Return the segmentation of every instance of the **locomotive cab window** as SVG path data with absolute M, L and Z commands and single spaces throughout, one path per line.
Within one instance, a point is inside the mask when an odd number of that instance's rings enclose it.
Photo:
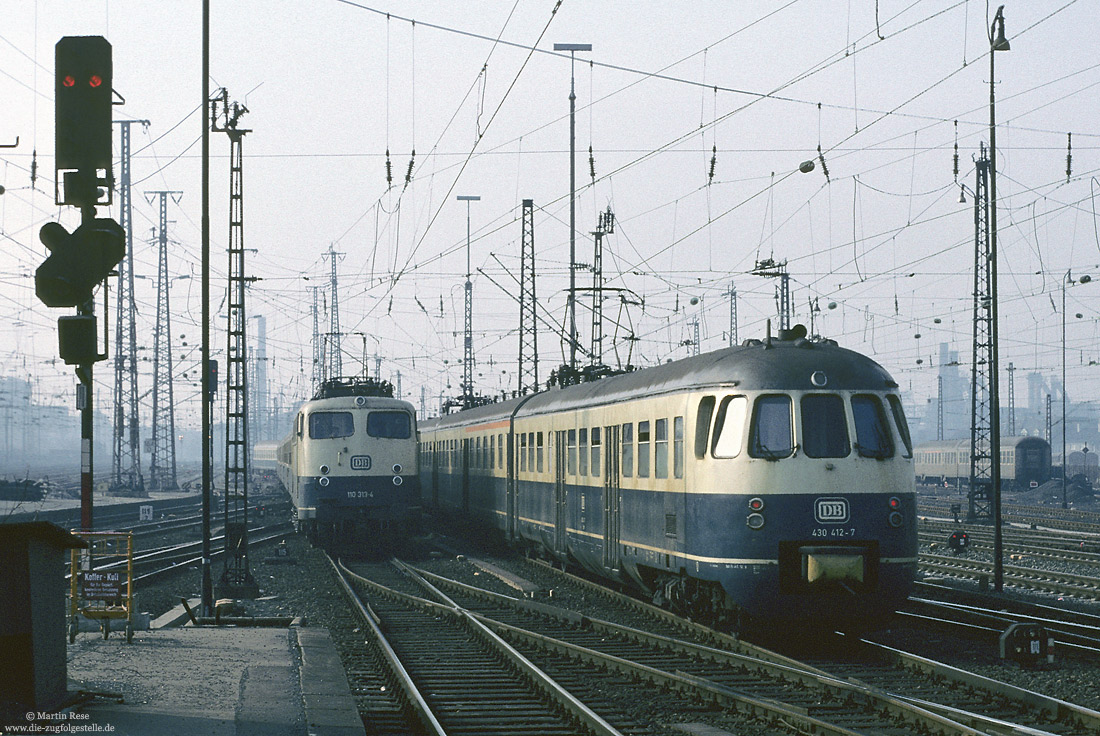
M 809 458 L 834 458 L 847 457 L 850 453 L 850 446 L 847 421 L 843 399 L 837 394 L 808 394 L 801 398 L 801 440 L 804 451 Z
M 776 460 L 790 456 L 793 451 L 792 422 L 791 411 L 792 403 L 789 395 L 764 395 L 756 400 L 750 429 L 749 456 L 771 460 Z
M 851 399 L 853 415 L 855 421 L 857 448 L 861 456 L 878 459 L 893 457 L 894 451 L 893 442 L 881 403 L 875 395 L 854 395 Z
M 411 418 L 407 412 L 401 411 L 373 411 L 368 414 L 367 421 L 367 434 L 375 438 L 396 439 L 409 439 L 412 434 L 412 425 Z M 352 415 L 348 414 L 349 421 Z
M 894 420 L 896 426 L 904 447 L 903 456 L 910 459 L 913 455 L 912 441 L 902 404 L 900 397 L 892 394 L 888 394 L 887 398 Z M 952 458 L 951 461 L 955 462 L 955 453 L 951 453 Z
M 743 443 L 745 423 L 748 409 L 748 399 L 743 396 L 726 396 L 721 403 L 715 421 L 715 430 L 712 445 L 712 453 L 715 458 L 732 458 L 739 455 Z M 704 402 L 709 398 L 713 401 L 712 397 L 705 397 Z M 704 410 L 701 404 L 700 413 Z M 709 424 L 709 415 L 707 419 Z
M 351 412 L 314 412 L 309 415 L 309 435 L 311 439 L 318 439 L 339 438 L 352 436 L 354 432 L 353 418 Z

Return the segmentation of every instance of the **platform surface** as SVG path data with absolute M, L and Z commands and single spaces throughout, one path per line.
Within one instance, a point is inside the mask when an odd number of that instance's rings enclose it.
M 116 736 L 153 736 L 184 734 L 219 736 L 351 736 L 365 733 L 348 688 L 345 672 L 324 628 L 284 628 L 186 627 L 136 632 L 130 645 L 118 634 L 105 641 L 97 634 L 81 634 L 68 650 L 69 692 L 85 694 L 65 717 L 70 724 L 97 724 Z M 310 683 L 324 683 L 323 693 Z

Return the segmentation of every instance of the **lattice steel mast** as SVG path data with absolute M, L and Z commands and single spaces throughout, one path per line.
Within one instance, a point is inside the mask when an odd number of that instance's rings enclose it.
M 320 387 L 324 379 L 323 369 L 324 351 L 320 331 L 319 296 L 319 287 L 311 287 L 312 295 L 312 313 L 313 329 L 312 333 L 313 359 L 312 379 L 314 391 Z
M 591 365 L 596 366 L 603 365 L 603 288 L 604 284 L 602 264 L 603 258 L 603 236 L 614 233 L 614 213 L 609 205 L 605 212 L 601 212 L 598 217 L 597 229 L 591 233 L 594 237 L 593 280 L 593 303 L 591 345 Z
M 729 332 L 728 343 L 730 347 L 736 346 L 739 342 L 738 337 L 737 295 L 735 286 L 732 282 L 728 291 L 724 295 L 730 297 L 729 326 Z
M 995 458 L 999 459 L 999 448 L 992 447 L 991 440 L 992 413 L 990 388 L 992 379 L 993 349 L 991 306 L 990 222 L 989 195 L 989 163 L 983 143 L 976 163 L 976 175 L 974 195 L 975 253 L 973 304 L 973 357 L 971 383 L 971 431 L 968 506 L 968 520 L 991 520 L 993 487 L 992 468 Z
M 533 199 L 523 199 L 522 204 L 522 225 L 521 250 L 519 344 L 518 363 L 518 390 L 521 395 L 539 391 L 538 363 L 535 270 L 535 252 L 533 210 Z
M 330 288 L 331 292 L 330 311 L 330 329 L 328 337 L 328 355 L 326 361 L 329 379 L 342 378 L 342 345 L 339 314 L 339 292 L 336 256 L 343 255 L 335 251 L 331 244 L 328 253 L 331 265 Z
M 218 589 L 218 597 L 256 597 L 258 589 L 250 570 L 248 558 L 248 475 L 249 469 L 248 410 L 246 285 L 253 279 L 245 277 L 243 211 L 243 136 L 251 131 L 237 127 L 240 117 L 249 111 L 237 102 L 229 104 L 227 91 L 221 90 L 221 118 L 223 122 L 219 125 L 218 97 L 212 103 L 212 127 L 214 131 L 227 133 L 230 141 L 230 208 L 228 288 L 228 345 L 227 349 L 225 435 L 225 550 L 223 571 Z
M 178 491 L 175 437 L 173 373 L 173 362 L 171 344 L 170 280 L 168 274 L 167 202 L 169 197 L 178 205 L 182 191 L 158 191 L 150 193 L 159 199 L 157 306 L 154 333 L 153 384 L 152 395 L 152 450 L 149 469 L 150 489 L 162 491 Z
M 136 301 L 134 295 L 134 260 L 132 206 L 130 126 L 137 122 L 147 127 L 148 120 L 117 121 L 121 128 L 121 164 L 119 193 L 120 205 L 120 224 L 126 235 L 126 254 L 118 267 L 118 282 L 116 320 L 114 407 L 114 435 L 112 473 L 112 488 L 116 491 L 144 495 L 144 481 L 141 470 L 136 327 Z
M 776 286 L 776 299 L 780 330 L 790 329 L 791 306 L 789 284 L 789 274 L 786 269 L 787 261 L 776 262 L 771 257 L 757 262 L 753 270 L 753 274 L 770 278 L 778 278 L 779 280 Z

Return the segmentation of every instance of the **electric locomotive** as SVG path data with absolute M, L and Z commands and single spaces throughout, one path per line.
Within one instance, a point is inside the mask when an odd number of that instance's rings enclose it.
M 307 533 L 313 542 L 324 546 L 343 545 L 381 547 L 405 536 L 418 522 L 420 510 L 415 411 L 410 403 L 393 398 L 393 387 L 389 382 L 370 379 L 336 379 L 325 382 L 310 401 L 304 403 L 295 417 L 293 429 L 278 447 L 279 475 L 293 502 L 295 527 Z
M 446 511 L 465 513 L 502 531 L 510 540 L 612 580 L 635 585 L 660 602 L 698 617 L 721 619 L 793 620 L 840 626 L 865 622 L 886 614 L 907 597 L 918 566 L 912 445 L 896 381 L 877 363 L 830 340 L 806 337 L 805 327 L 799 326 L 780 335 L 626 374 L 530 395 L 422 422 L 420 433 L 422 484 L 425 500 Z

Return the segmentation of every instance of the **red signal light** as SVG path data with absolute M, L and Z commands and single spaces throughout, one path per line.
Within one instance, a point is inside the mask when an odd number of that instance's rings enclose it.
M 73 87 L 75 84 L 75 79 L 70 75 L 66 75 L 62 81 L 63 86 L 68 87 Z
M 753 511 L 761 511 L 764 507 L 764 503 L 763 499 L 759 498 L 752 498 L 749 502 L 749 508 Z
M 98 75 L 92 75 L 89 80 L 89 86 L 96 88 L 101 87 L 103 79 Z
M 891 509 L 896 509 L 900 508 L 900 499 L 896 497 L 891 497 L 889 500 L 889 505 Z

